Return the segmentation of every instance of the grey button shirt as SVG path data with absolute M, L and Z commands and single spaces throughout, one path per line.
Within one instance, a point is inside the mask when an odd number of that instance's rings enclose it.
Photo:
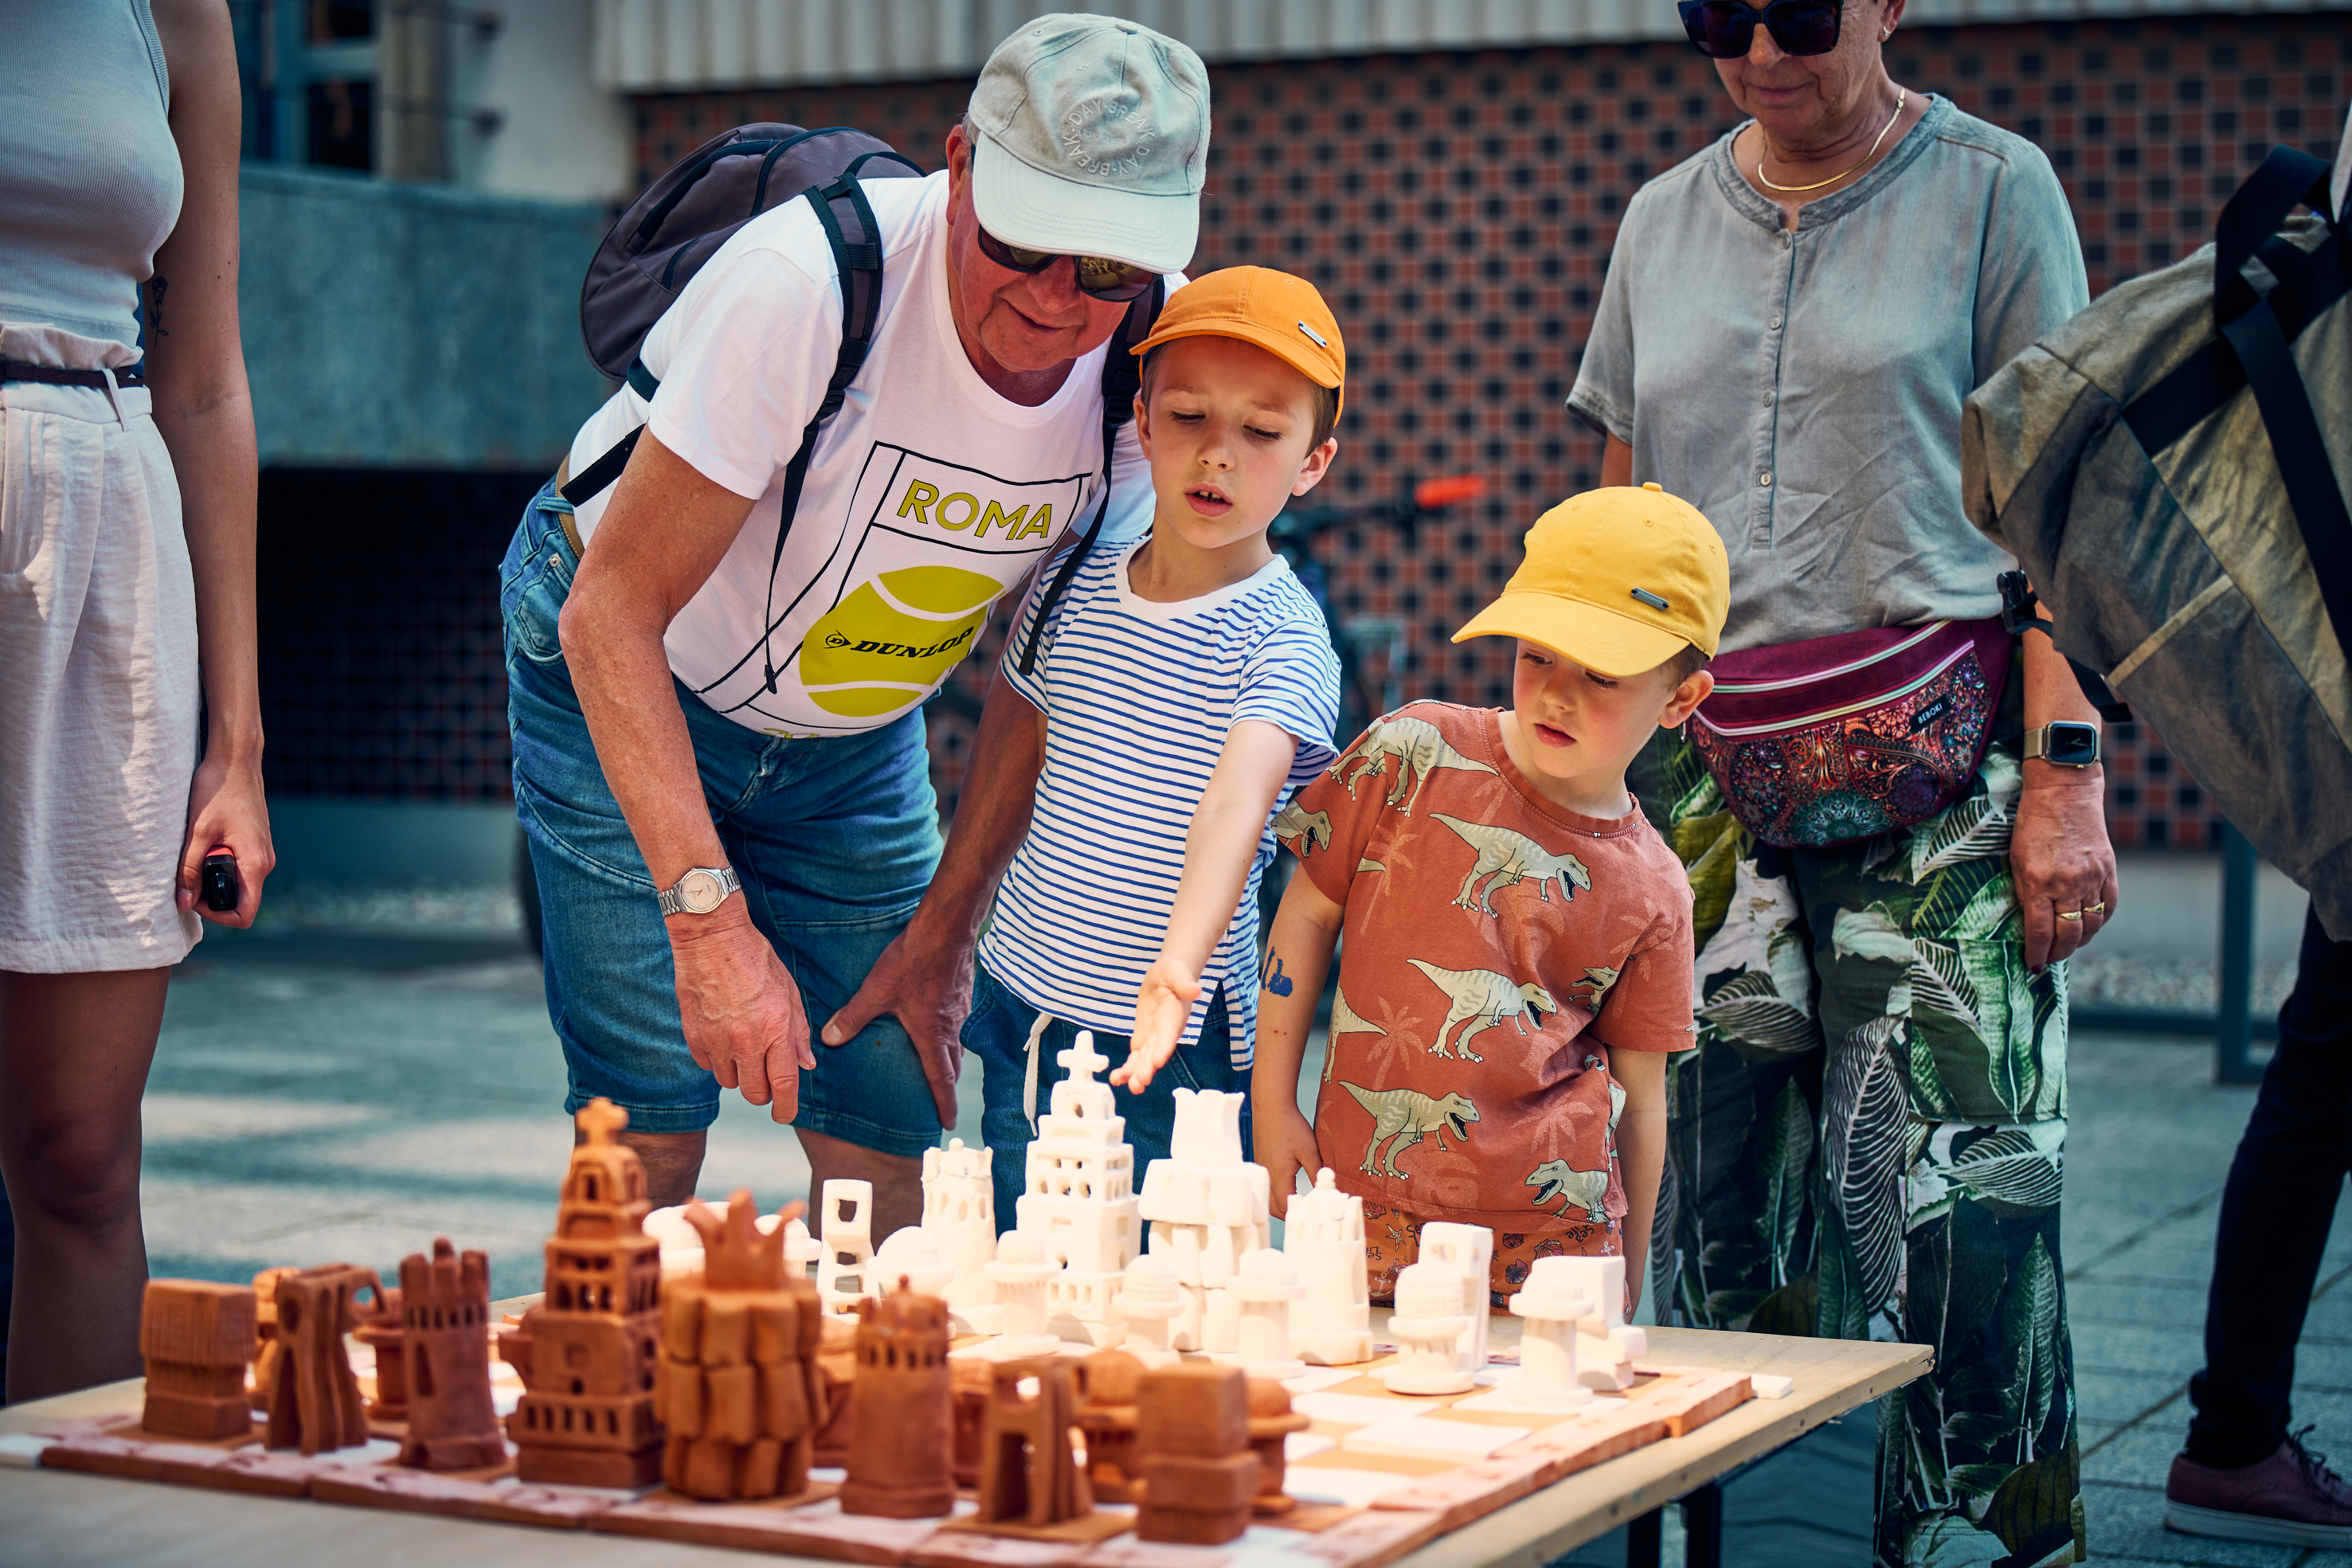
M 2012 356 L 2088 304 L 2085 270 L 2064 192 L 2039 148 L 1937 99 L 1875 170 L 1853 186 L 1803 207 L 1796 232 L 1733 165 L 1734 133 L 1642 187 L 1626 210 L 1570 410 L 1633 446 L 1634 482 L 1654 481 L 1701 508 L 1720 531 L 1729 554 L 1732 599 L 1724 652 L 1860 630 L 1998 614 L 1997 575 L 2014 562 L 1969 524 L 1961 507 L 1959 435 L 1963 400 Z

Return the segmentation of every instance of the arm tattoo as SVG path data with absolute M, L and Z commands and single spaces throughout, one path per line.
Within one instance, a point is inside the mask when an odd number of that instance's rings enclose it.
M 1263 988 L 1277 997 L 1289 997 L 1295 988 L 1295 978 L 1284 973 L 1283 961 L 1270 947 L 1263 973 Z
M 163 327 L 162 320 L 163 298 L 168 287 L 168 277 L 159 273 L 152 276 L 149 324 L 152 327 L 157 337 L 169 336 L 169 332 Z

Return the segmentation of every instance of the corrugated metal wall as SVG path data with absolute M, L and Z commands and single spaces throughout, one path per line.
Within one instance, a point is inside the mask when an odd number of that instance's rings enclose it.
M 1681 36 L 1670 0 L 595 0 L 594 68 L 599 86 L 636 93 L 834 82 L 919 80 L 974 74 L 996 42 L 1031 17 L 1056 10 L 1082 10 L 1126 16 L 1184 40 L 1212 62 L 1641 40 Z M 1923 26 L 2063 19 L 2336 9 L 2342 0 L 1911 0 L 1906 26 Z

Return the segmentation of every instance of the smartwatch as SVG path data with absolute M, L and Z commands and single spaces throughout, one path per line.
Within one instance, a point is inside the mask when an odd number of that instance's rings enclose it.
M 2084 768 L 2100 761 L 2100 729 L 2096 725 L 2077 721 L 2056 721 L 2027 731 L 2024 739 L 2024 758 L 2029 760 L 2038 758 L 2062 767 Z
M 740 880 L 730 866 L 688 868 L 673 886 L 658 893 L 658 902 L 664 916 L 680 913 L 709 914 L 740 887 Z

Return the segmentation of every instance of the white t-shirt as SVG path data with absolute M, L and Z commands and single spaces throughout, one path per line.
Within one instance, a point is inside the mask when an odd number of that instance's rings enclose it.
M 1078 359 L 1055 395 L 1034 408 L 1008 402 L 979 379 L 956 335 L 947 290 L 947 175 L 866 183 L 884 248 L 884 287 L 870 353 L 840 409 L 819 434 L 793 527 L 771 583 L 785 470 L 834 371 L 844 313 L 832 254 L 808 201 L 792 200 L 745 224 L 696 276 L 648 333 L 640 356 L 661 383 L 650 406 L 625 384 L 583 426 L 572 448 L 572 472 L 580 473 L 640 423 L 706 478 L 756 502 L 719 566 L 667 631 L 671 670 L 711 708 L 763 733 L 805 737 L 860 733 L 897 718 L 933 692 L 973 645 L 992 605 L 1071 528 L 1091 520 L 1102 463 L 1100 382 L 1106 347 Z M 1118 438 L 1113 499 L 1101 538 L 1113 548 L 1149 530 L 1150 479 L 1130 423 Z M 581 506 L 576 526 L 589 538 L 613 491 Z M 774 692 L 765 689 L 768 655 L 778 671 Z
M 1222 591 L 1173 603 L 1147 601 L 1132 592 L 1128 569 L 1139 539 L 1115 549 L 1096 549 L 1053 611 L 1029 675 L 1018 669 L 1043 595 L 1032 593 L 1003 668 L 1013 687 L 1047 716 L 1045 751 L 1030 830 L 1004 877 L 979 950 L 981 963 L 1019 998 L 1059 1019 L 1124 1037 L 1131 1029 L 1140 978 L 1159 953 L 1183 870 L 1187 832 L 1233 723 L 1248 718 L 1276 724 L 1298 740 L 1294 764 L 1264 831 L 1243 894 L 1200 978 L 1204 988 L 1185 1026 L 1182 1041 L 1195 1041 L 1215 988 L 1226 985 L 1232 1066 L 1248 1069 L 1255 1044 L 1256 886 L 1276 844 L 1270 821 L 1296 790 L 1332 762 L 1339 670 L 1322 612 L 1280 557 Z

